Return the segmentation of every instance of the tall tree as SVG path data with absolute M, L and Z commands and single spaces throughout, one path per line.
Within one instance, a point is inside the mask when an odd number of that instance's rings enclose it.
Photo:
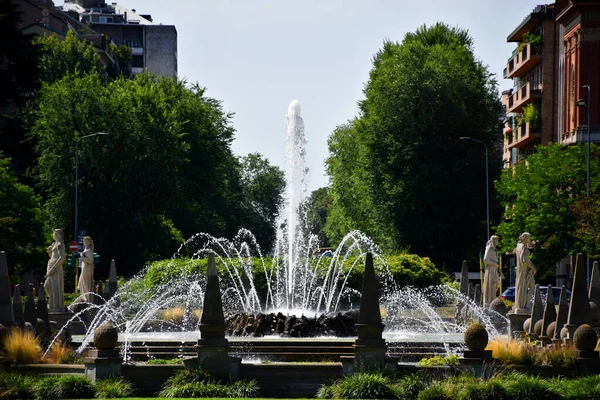
M 11 275 L 32 270 L 40 271 L 44 268 L 45 251 L 44 216 L 41 206 L 41 199 L 33 193 L 33 189 L 23 184 L 19 183 L 10 166 L 10 160 L 0 152 L 0 250 L 5 251 L 8 257 L 9 271 Z
M 229 145 L 233 136 L 233 129 L 218 102 L 204 96 L 203 89 L 186 87 L 185 83 L 172 78 L 160 78 L 144 74 L 132 79 L 119 79 L 105 84 L 97 73 L 81 76 L 68 75 L 52 84 L 47 84 L 42 88 L 32 133 L 38 142 L 39 163 L 38 172 L 40 184 L 45 191 L 53 226 L 65 228 L 67 238 L 73 238 L 75 143 L 81 136 L 104 131 L 111 135 L 90 137 L 79 143 L 79 226 L 94 236 L 98 252 L 103 254 L 105 263 L 114 257 L 123 267 L 123 273 L 134 273 L 147 261 L 171 256 L 183 238 L 199 231 L 221 234 L 228 229 L 229 213 L 234 199 L 233 184 L 237 178 L 236 162 Z
M 18 27 L 21 21 L 21 13 L 18 3 L 11 0 L 0 0 L 0 63 L 0 147 L 12 161 L 12 166 L 17 175 L 21 178 L 27 174 L 29 169 L 33 167 L 35 155 L 32 146 L 26 144 L 26 131 L 23 125 L 21 112 L 39 86 L 38 51 L 37 46 L 31 42 L 32 37 L 21 32 Z
M 466 31 L 439 23 L 430 27 L 422 27 L 406 35 L 402 43 L 385 42 L 382 49 L 375 55 L 369 80 L 364 89 L 365 98 L 359 103 L 360 115 L 348 125 L 335 131 L 329 142 L 331 154 L 327 162 L 331 178 L 334 201 L 332 215 L 345 214 L 349 226 L 363 229 L 378 242 L 391 243 L 391 247 L 410 247 L 411 251 L 430 258 L 437 264 L 458 267 L 462 259 L 477 252 L 485 242 L 485 154 L 483 146 L 459 140 L 464 135 L 486 143 L 490 152 L 490 181 L 500 173 L 499 155 L 495 146 L 501 139 L 498 121 L 501 111 L 496 82 L 486 67 L 473 55 L 473 42 Z
M 241 195 L 239 201 L 240 206 L 239 215 L 240 220 L 239 225 L 251 229 L 263 251 L 271 251 L 275 238 L 275 220 L 282 201 L 282 193 L 285 186 L 284 175 L 280 168 L 270 165 L 267 159 L 255 152 L 240 159 L 241 165 Z
M 334 245 L 328 236 L 325 229 L 328 215 L 331 207 L 332 199 L 328 188 L 324 187 L 312 192 L 310 196 L 306 201 L 307 219 L 308 231 L 318 236 L 321 247 L 329 247 Z
M 584 200 L 586 193 L 586 149 L 582 146 L 571 146 L 565 147 L 559 144 L 552 144 L 545 146 L 538 146 L 535 153 L 527 158 L 526 162 L 519 163 L 513 169 L 504 171 L 501 178 L 496 185 L 505 207 L 504 217 L 497 230 L 500 236 L 502 248 L 509 251 L 515 248 L 519 235 L 524 232 L 530 232 L 535 242 L 535 249 L 532 253 L 542 277 L 550 269 L 553 263 L 566 255 L 584 251 L 586 243 L 585 231 L 576 231 L 585 224 L 587 214 L 585 206 L 589 203 Z M 599 182 L 597 178 L 600 165 L 597 155 L 592 159 L 591 170 L 593 174 L 592 187 L 597 190 Z M 594 146 L 594 154 L 598 154 L 598 148 Z

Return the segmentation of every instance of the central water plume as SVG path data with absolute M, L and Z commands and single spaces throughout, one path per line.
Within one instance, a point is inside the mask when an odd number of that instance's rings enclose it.
M 304 124 L 301 114 L 300 102 L 294 100 L 288 105 L 287 120 L 285 162 L 285 190 L 282 201 L 282 206 L 276 221 L 277 230 L 274 257 L 282 259 L 282 265 L 276 271 L 274 294 L 274 302 L 277 307 L 284 308 L 288 310 L 296 308 L 306 308 L 305 301 L 306 297 L 308 274 L 307 262 L 312 248 L 310 235 L 306 226 L 306 214 L 302 206 L 307 197 L 308 189 L 309 171 L 306 165 L 306 141 L 304 135 Z

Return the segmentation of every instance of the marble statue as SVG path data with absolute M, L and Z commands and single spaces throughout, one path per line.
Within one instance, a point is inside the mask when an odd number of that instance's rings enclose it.
M 78 288 L 84 301 L 89 302 L 93 302 L 94 282 L 94 247 L 92 238 L 88 236 L 83 237 L 84 251 L 80 253 L 80 259 L 81 273 L 79 279 Z
M 45 276 L 44 289 L 49 298 L 49 310 L 52 312 L 60 312 L 64 311 L 64 276 L 63 265 L 66 259 L 65 248 L 63 242 L 63 233 L 61 229 L 55 229 L 53 235 L 54 241 L 47 249 L 49 259 Z
M 529 245 L 531 242 L 531 235 L 525 231 L 520 237 L 515 251 L 516 255 L 516 278 L 515 299 L 514 310 L 518 313 L 530 312 L 531 308 L 531 300 L 535 287 L 535 282 L 534 277 L 536 270 L 534 265 L 529 258 Z
M 500 280 L 499 277 L 499 268 L 497 247 L 499 239 L 497 235 L 492 235 L 487 243 L 484 256 L 484 262 L 485 270 L 483 286 L 483 303 L 484 307 L 488 307 L 491 302 L 496 298 L 499 287 Z

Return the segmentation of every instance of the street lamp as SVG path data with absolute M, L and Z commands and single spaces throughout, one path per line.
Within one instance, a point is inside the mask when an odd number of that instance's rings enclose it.
M 586 196 L 589 200 L 590 194 L 590 188 L 591 184 L 590 175 L 590 149 L 591 145 L 590 126 L 590 118 L 591 104 L 590 100 L 591 92 L 591 85 L 583 85 L 582 88 L 587 88 L 587 101 L 583 99 L 579 99 L 576 103 L 578 107 L 587 107 L 587 163 Z M 587 254 L 587 276 L 588 284 L 590 281 L 590 261 L 589 254 Z
M 468 140 L 480 143 L 484 145 L 485 149 L 485 155 L 486 177 L 486 199 L 487 221 L 487 236 L 486 240 L 489 240 L 490 236 L 490 227 L 489 204 L 490 206 L 489 197 L 489 182 L 488 159 L 488 148 L 486 143 L 480 140 L 475 139 L 470 137 L 460 137 L 461 140 Z
M 76 143 L 75 174 L 75 240 L 78 244 L 78 227 L 79 229 L 78 222 L 78 150 L 79 142 L 83 139 L 95 136 L 102 135 L 108 135 L 110 133 L 100 132 L 95 133 L 83 136 L 77 139 Z

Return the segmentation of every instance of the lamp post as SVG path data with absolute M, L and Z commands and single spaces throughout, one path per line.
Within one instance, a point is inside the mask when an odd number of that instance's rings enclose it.
M 590 194 L 591 179 L 590 168 L 590 155 L 591 149 L 590 123 L 591 119 L 590 117 L 591 107 L 591 85 L 583 85 L 582 88 L 587 88 L 587 101 L 580 98 L 577 102 L 577 107 L 586 107 L 587 111 L 587 165 L 586 188 L 586 196 L 589 200 Z M 589 254 L 586 254 L 587 280 L 589 284 L 590 281 L 590 263 Z
M 98 132 L 83 136 L 77 139 L 76 143 L 75 162 L 75 241 L 79 242 L 78 241 L 78 199 L 79 201 L 78 190 L 78 150 L 79 142 L 83 139 L 95 136 L 102 135 L 108 135 L 110 133 Z
M 461 140 L 468 140 L 480 143 L 484 145 L 485 149 L 485 156 L 486 178 L 486 206 L 487 236 L 486 240 L 489 240 L 490 236 L 490 228 L 489 205 L 489 181 L 488 158 L 488 148 L 486 143 L 480 140 L 475 139 L 470 137 L 460 137 Z

